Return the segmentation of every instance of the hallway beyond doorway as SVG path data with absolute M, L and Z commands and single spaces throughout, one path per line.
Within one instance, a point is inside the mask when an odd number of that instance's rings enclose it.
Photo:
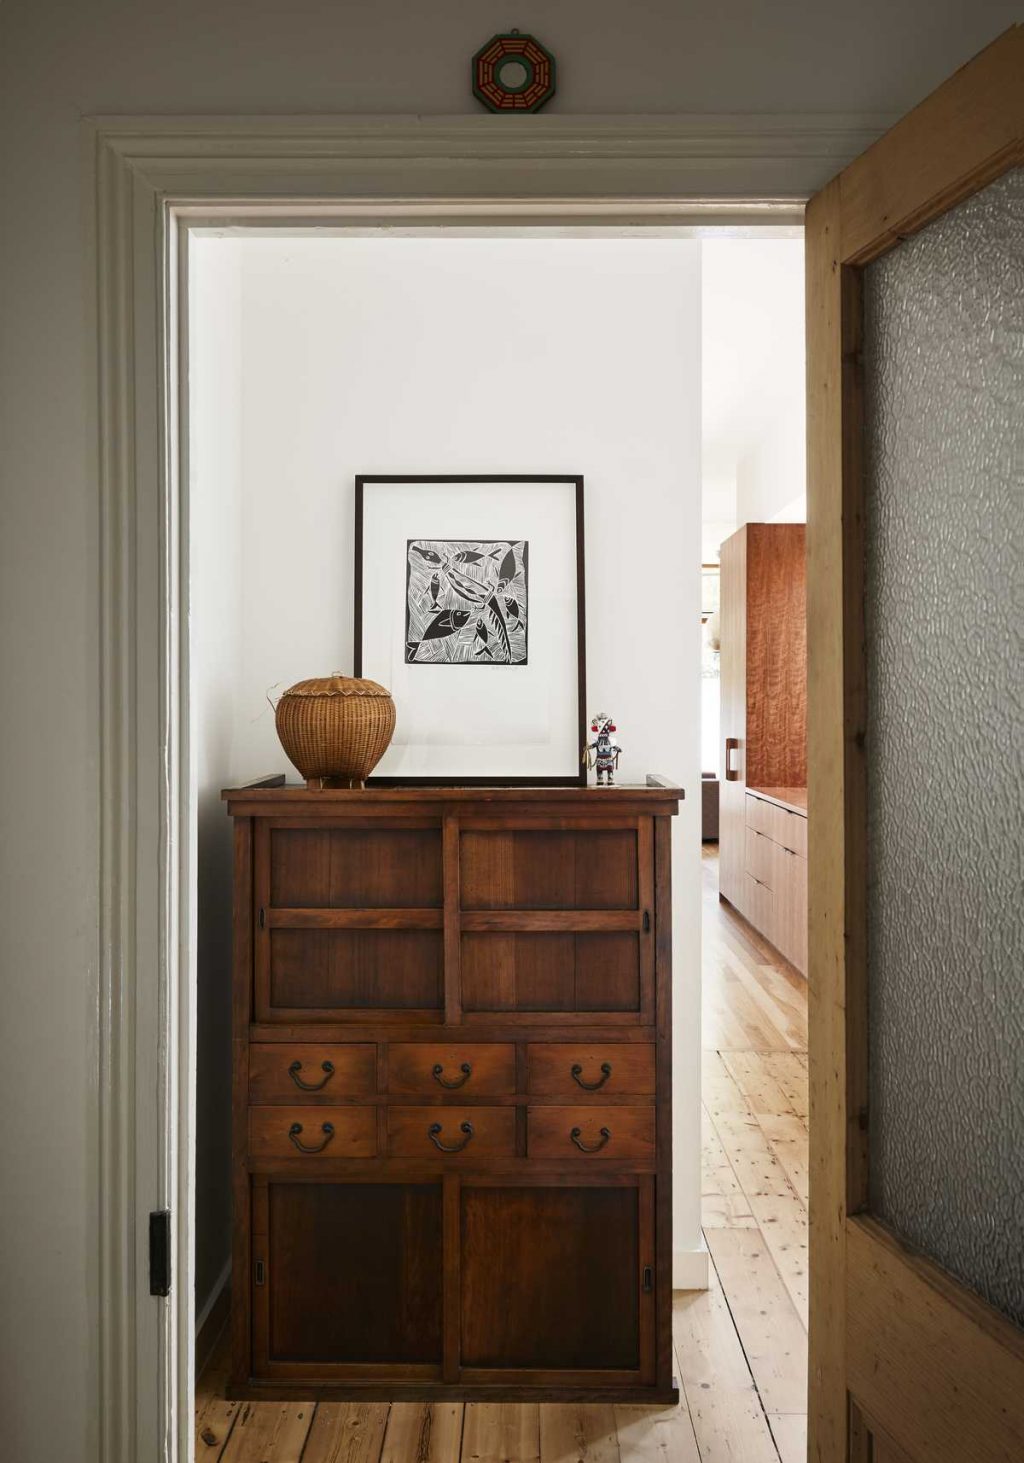
M 225 1401 L 226 1335 L 196 1389 L 196 1463 L 440 1463 L 702 1463 L 722 1457 L 742 1458 L 744 1463 L 801 1463 L 806 1455 L 807 1166 L 806 983 L 718 899 L 717 852 L 705 846 L 703 858 L 703 1040 L 704 1054 L 703 1224 L 713 1264 L 709 1291 L 677 1293 L 674 1332 L 682 1400 L 677 1408 L 555 1404 L 236 1403 Z

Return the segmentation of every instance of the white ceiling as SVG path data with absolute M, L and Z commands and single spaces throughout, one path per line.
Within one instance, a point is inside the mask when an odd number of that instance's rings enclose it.
M 803 239 L 706 239 L 702 240 L 702 325 L 703 517 L 706 524 L 736 524 L 736 471 L 766 437 L 783 427 L 802 439 L 804 431 L 804 298 Z

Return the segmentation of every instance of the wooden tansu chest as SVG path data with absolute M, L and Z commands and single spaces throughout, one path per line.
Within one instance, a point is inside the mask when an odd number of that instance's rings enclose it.
M 224 793 L 235 822 L 233 1396 L 672 1400 L 671 1364 L 670 823 L 681 795 L 676 788 L 306 790 L 274 781 Z

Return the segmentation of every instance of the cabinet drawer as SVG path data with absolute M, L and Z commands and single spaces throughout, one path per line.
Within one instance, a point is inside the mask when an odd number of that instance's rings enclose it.
M 746 794 L 746 826 L 753 829 L 802 857 L 807 857 L 807 819 L 751 794 Z
M 376 1129 L 376 1108 L 371 1106 L 319 1107 L 314 1110 L 309 1106 L 291 1107 L 277 1105 L 252 1107 L 249 1111 L 249 1153 L 253 1159 L 281 1159 L 299 1156 L 313 1160 L 359 1159 L 375 1157 L 377 1152 Z
M 646 1043 L 609 1043 L 600 1044 L 534 1043 L 528 1047 L 528 1092 L 539 1095 L 579 1097 L 588 1092 L 619 1095 L 647 1095 L 655 1092 L 655 1047 Z
M 490 1043 L 449 1045 L 418 1043 L 391 1043 L 388 1050 L 388 1090 L 393 1093 L 410 1093 L 434 1096 L 445 1091 L 459 1091 L 468 1096 L 512 1095 L 515 1090 L 515 1050 L 511 1044 Z
M 749 874 L 745 874 L 745 900 L 742 912 L 752 925 L 771 942 L 775 943 L 776 926 L 775 897 L 772 889 L 765 883 L 759 881 Z
M 470 1159 L 486 1156 L 515 1156 L 515 1111 L 513 1107 L 458 1107 L 442 1106 L 389 1107 L 388 1112 L 388 1150 L 391 1157 L 431 1158 L 463 1155 Z
M 376 1091 L 376 1046 L 370 1043 L 336 1045 L 268 1043 L 251 1045 L 249 1049 L 249 1099 L 252 1104 L 295 1102 L 314 1104 L 330 1104 L 337 1097 L 368 1096 Z
M 777 856 L 782 853 L 781 847 L 773 842 L 768 836 L 748 826 L 745 831 L 745 872 L 755 880 L 771 889 L 775 887 L 777 869 L 776 864 Z
M 528 1110 L 528 1153 L 531 1158 L 556 1158 L 616 1160 L 653 1159 L 655 1151 L 655 1113 L 653 1107 L 603 1106 L 594 1104 L 585 1106 L 531 1106 Z

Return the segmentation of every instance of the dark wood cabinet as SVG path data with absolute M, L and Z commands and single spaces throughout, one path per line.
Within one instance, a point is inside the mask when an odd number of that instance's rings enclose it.
M 311 790 L 274 782 L 226 792 L 235 827 L 233 1395 L 252 1398 L 323 1397 L 672 1400 L 671 1362 L 670 825 L 681 792 L 659 783 L 644 788 Z

